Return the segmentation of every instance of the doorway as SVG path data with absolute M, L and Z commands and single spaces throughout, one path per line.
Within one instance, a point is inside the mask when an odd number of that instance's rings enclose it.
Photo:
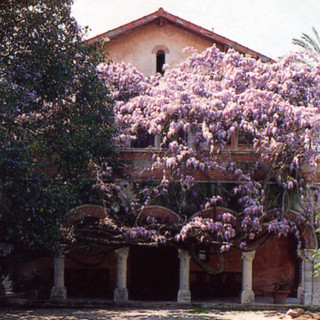
M 129 262 L 130 269 L 129 280 L 129 293 L 130 299 L 139 300 L 167 301 L 176 300 L 179 286 L 179 262 L 178 253 L 176 248 L 166 247 L 151 248 L 149 247 L 135 247 L 130 249 Z
M 67 291 L 68 297 L 81 298 L 97 298 L 112 299 L 112 293 L 110 292 L 109 281 L 109 271 L 105 269 L 83 269 L 67 268 L 65 271 L 65 284 Z

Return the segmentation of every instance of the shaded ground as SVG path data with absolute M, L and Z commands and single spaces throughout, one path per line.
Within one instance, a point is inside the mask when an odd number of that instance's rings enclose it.
M 134 310 L 130 309 L 113 310 L 91 309 L 37 309 L 33 310 L 13 309 L 0 309 L 0 318 L 3 320 L 32 320 L 103 320 L 110 319 L 129 320 L 133 319 L 138 320 L 155 320 L 153 319 L 176 320 L 182 319 L 187 320 L 196 319 L 202 320 L 206 319 L 223 320 L 272 320 L 285 319 L 285 313 L 276 311 L 230 311 L 208 310 L 179 309 L 175 310 L 171 309 L 163 309 L 159 310 L 153 309 L 144 309 Z
M 0 319 L 5 320 L 91 320 L 104 320 L 108 319 L 115 320 L 154 320 L 158 319 L 169 320 L 177 320 L 181 319 L 186 320 L 204 320 L 208 319 L 215 320 L 268 320 L 291 319 L 287 317 L 285 311 L 278 311 L 274 310 L 264 311 L 226 311 L 211 309 L 175 309 L 171 308 L 155 309 L 151 308 L 137 309 L 114 309 L 110 310 L 102 309 L 72 309 L 68 308 L 62 309 L 37 309 L 31 310 L 7 308 L 0 308 Z M 307 313 L 295 319 L 300 320 L 320 320 L 320 313 Z

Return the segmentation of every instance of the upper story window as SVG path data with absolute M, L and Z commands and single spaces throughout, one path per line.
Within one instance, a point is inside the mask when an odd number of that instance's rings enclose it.
M 163 65 L 164 67 L 165 61 L 165 52 L 163 50 L 159 50 L 156 55 L 156 72 L 159 73 L 164 74 Z
M 156 45 L 152 51 L 152 54 L 155 54 L 156 58 L 156 73 L 159 73 L 164 74 L 164 70 L 163 67 L 166 62 L 166 57 L 170 52 L 168 48 L 164 45 Z
M 146 148 L 151 146 L 152 148 L 154 145 L 154 136 L 143 130 L 139 130 L 137 133 L 137 138 L 131 142 L 131 147 L 134 148 Z
M 247 148 L 248 148 L 252 147 L 254 138 L 252 134 L 246 133 L 240 132 L 242 133 L 238 133 L 238 142 L 237 140 L 238 147 Z

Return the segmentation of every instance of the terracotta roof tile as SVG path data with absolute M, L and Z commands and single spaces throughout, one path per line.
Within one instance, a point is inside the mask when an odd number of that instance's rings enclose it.
M 263 61 L 267 62 L 273 60 L 253 50 L 238 43 L 213 32 L 207 29 L 201 27 L 179 17 L 171 14 L 163 10 L 163 8 L 159 8 L 159 10 L 155 12 L 133 21 L 114 29 L 108 31 L 91 38 L 87 40 L 89 44 L 107 38 L 111 40 L 118 38 L 143 27 L 149 24 L 158 22 L 162 23 L 165 21 L 185 30 L 190 32 L 215 43 L 225 46 L 227 48 L 233 48 L 238 51 L 244 54 L 249 54 L 255 58 L 259 58 Z

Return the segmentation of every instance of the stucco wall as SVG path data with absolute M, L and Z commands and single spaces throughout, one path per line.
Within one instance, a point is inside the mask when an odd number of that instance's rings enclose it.
M 298 265 L 299 265 L 297 254 L 296 255 L 297 247 L 296 241 L 291 235 L 286 238 L 283 237 L 279 238 L 275 238 L 261 248 L 257 250 L 253 263 L 253 289 L 256 295 L 266 296 L 271 294 L 272 290 L 274 289 L 275 283 L 284 281 L 288 283 L 288 287 L 290 290 L 290 296 L 296 296 L 296 290 L 299 283 Z
M 125 61 L 134 65 L 146 75 L 153 75 L 156 71 L 156 52 L 152 53 L 157 46 L 165 46 L 170 51 L 166 55 L 166 63 L 173 67 L 185 59 L 188 56 L 182 52 L 185 47 L 192 47 L 196 49 L 200 52 L 211 46 L 212 43 L 180 28 L 170 24 L 164 24 L 161 26 L 158 24 L 153 24 L 133 32 L 118 39 L 114 39 L 107 44 L 106 49 L 109 53 L 109 57 L 115 62 Z
M 296 255 L 296 240 L 289 236 L 288 238 L 275 238 L 262 247 L 257 250 L 253 262 L 253 290 L 256 296 L 271 296 L 276 282 L 287 281 L 289 286 L 291 296 L 296 296 L 296 291 L 299 279 L 298 270 L 298 259 Z M 214 297 L 240 296 L 242 284 L 242 260 L 240 251 L 232 251 L 223 255 L 225 264 L 223 273 L 213 276 L 206 274 L 191 258 L 191 274 L 190 272 L 191 291 L 193 298 Z M 218 262 L 215 255 L 211 255 L 207 264 L 213 268 L 217 267 Z

